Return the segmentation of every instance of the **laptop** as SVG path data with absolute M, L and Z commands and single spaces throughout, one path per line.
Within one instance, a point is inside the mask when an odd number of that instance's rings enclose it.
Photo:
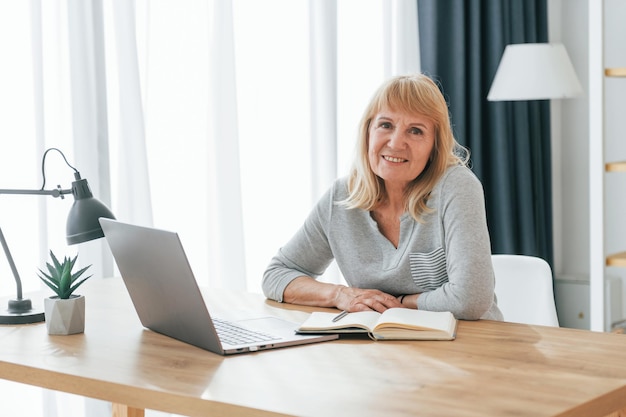
M 299 324 L 276 317 L 250 317 L 240 320 L 221 320 L 211 316 L 190 266 L 181 242 L 177 233 L 125 223 L 101 217 L 99 220 L 112 253 L 142 325 L 151 330 L 220 355 L 227 355 L 320 342 L 337 339 L 339 335 L 300 335 L 295 333 Z

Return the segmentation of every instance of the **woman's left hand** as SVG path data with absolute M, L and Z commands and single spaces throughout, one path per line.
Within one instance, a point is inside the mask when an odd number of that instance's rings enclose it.
M 338 292 L 336 303 L 337 308 L 350 312 L 365 311 L 370 311 L 372 310 L 383 313 L 387 308 L 402 307 L 402 305 L 396 297 L 378 290 L 372 289 L 363 289 L 351 287 L 344 287 Z

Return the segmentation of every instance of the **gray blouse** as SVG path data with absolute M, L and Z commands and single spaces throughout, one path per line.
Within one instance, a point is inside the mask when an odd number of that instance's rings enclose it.
M 482 185 L 470 169 L 462 166 L 455 166 L 448 169 L 433 190 L 427 204 L 433 210 L 425 215 L 423 223 L 416 222 L 407 212 L 401 218 L 399 244 L 397 248 L 380 232 L 369 211 L 358 209 L 349 209 L 336 203 L 348 198 L 347 178 L 338 179 L 314 207 L 303 225 L 292 238 L 272 259 L 263 276 L 263 291 L 268 298 L 281 301 L 285 287 L 294 279 L 304 275 L 316 278 L 323 274 L 334 258 L 348 286 L 378 289 L 393 295 L 420 293 L 419 309 L 436 311 L 450 311 L 459 319 L 485 319 L 502 320 L 502 315 L 497 306 L 494 291 L 495 282 L 491 259 L 490 239 L 487 227 Z

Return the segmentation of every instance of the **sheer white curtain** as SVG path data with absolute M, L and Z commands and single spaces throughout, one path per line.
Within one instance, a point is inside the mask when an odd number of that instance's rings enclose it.
M 5 63 L 0 69 L 0 110 L 0 188 L 40 188 L 41 155 L 47 147 L 59 147 L 90 184 L 95 196 L 109 205 L 120 220 L 179 231 L 200 284 L 260 291 L 261 274 L 270 258 L 301 224 L 314 202 L 336 176 L 345 174 L 350 166 L 357 122 L 374 89 L 390 74 L 419 70 L 417 43 L 417 12 L 414 0 L 184 0 L 173 2 L 110 0 L 35 0 L 0 3 L 0 55 Z M 80 251 L 82 263 L 93 263 L 96 278 L 114 275 L 113 262 L 102 239 L 68 249 L 64 239 L 65 218 L 72 201 L 48 201 L 44 198 L 0 196 L 0 221 L 20 271 L 24 271 L 25 291 L 40 287 L 32 272 L 46 261 L 50 248 L 59 253 Z M 44 391 L 45 404 L 28 400 L 28 412 L 14 415 L 110 416 L 109 404 Z M 50 155 L 46 165 L 49 185 L 70 185 L 71 173 L 58 156 Z M 32 389 L 5 382 L 0 390 L 0 411 L 11 410 L 13 403 Z M 13 292 L 7 265 L 0 260 L 0 292 L 8 297 Z M 339 271 L 333 270 L 327 279 L 340 280 Z

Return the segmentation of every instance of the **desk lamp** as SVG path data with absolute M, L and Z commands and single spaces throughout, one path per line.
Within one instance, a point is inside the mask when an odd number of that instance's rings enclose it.
M 49 148 L 43 155 L 42 164 L 43 184 L 40 190 L 6 189 L 0 189 L 0 194 L 47 195 L 63 199 L 65 194 L 72 194 L 75 200 L 68 215 L 66 226 L 66 240 L 69 245 L 77 244 L 99 238 L 104 236 L 98 220 L 101 217 L 116 219 L 110 210 L 98 200 L 94 198 L 86 179 L 82 179 L 79 172 L 68 163 L 63 153 L 58 148 Z M 34 309 L 30 299 L 23 298 L 21 281 L 4 236 L 0 227 L 0 241 L 12 271 L 17 287 L 17 295 L 15 299 L 10 299 L 6 311 L 0 311 L 0 324 L 17 324 L 36 323 L 45 321 L 43 310 Z M 59 184 L 55 189 L 45 190 L 45 160 L 47 153 L 53 149 L 59 152 L 68 166 L 74 170 L 75 180 L 72 184 L 71 189 L 62 189 Z
M 528 43 L 524 44 L 512 44 L 506 46 L 487 97 L 488 101 L 512 101 L 572 98 L 582 94 L 582 89 L 566 50 L 562 44 L 554 43 Z

